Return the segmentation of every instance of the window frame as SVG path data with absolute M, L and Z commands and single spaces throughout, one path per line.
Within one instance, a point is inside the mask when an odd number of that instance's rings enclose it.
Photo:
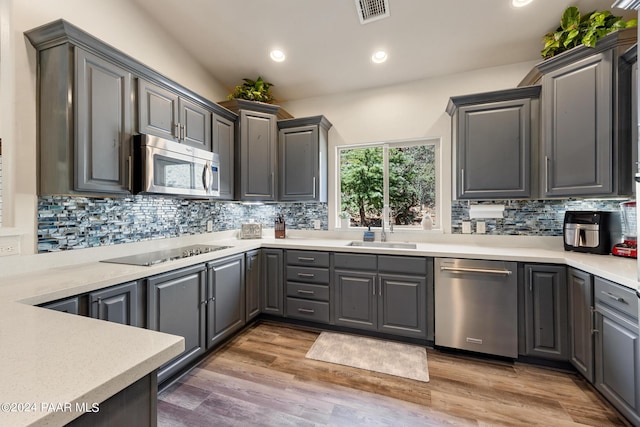
M 442 191 L 442 137 L 426 137 L 418 138 L 388 141 L 371 142 L 358 144 L 348 144 L 336 146 L 335 155 L 336 162 L 335 185 L 335 216 L 334 231 L 362 231 L 367 227 L 361 226 L 350 226 L 346 229 L 341 227 L 340 215 L 342 203 L 341 182 L 341 150 L 382 147 L 383 151 L 383 223 L 385 230 L 389 230 L 389 167 L 389 148 L 406 147 L 426 145 L 433 145 L 434 149 L 436 185 L 435 190 L 436 215 L 438 220 L 431 230 L 426 230 L 413 226 L 402 226 L 394 225 L 394 232 L 405 232 L 444 233 L 443 220 Z M 371 230 L 380 230 L 383 228 L 372 226 Z

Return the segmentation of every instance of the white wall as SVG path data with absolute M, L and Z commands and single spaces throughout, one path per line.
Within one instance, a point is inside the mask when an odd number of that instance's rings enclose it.
M 336 146 L 381 141 L 393 141 L 432 137 L 441 137 L 441 188 L 442 222 L 445 232 L 450 232 L 451 176 L 451 119 L 445 111 L 450 96 L 470 94 L 516 87 L 537 61 L 522 63 L 427 79 L 414 82 L 375 89 L 293 101 L 282 103 L 282 107 L 296 117 L 301 117 L 324 114 L 333 125 L 329 135 L 329 198 L 330 228 L 335 224 L 336 208 L 335 154 Z
M 4 185 L 3 190 L 4 210 L 4 226 L 13 227 L 14 232 L 22 235 L 22 253 L 31 253 L 35 252 L 36 232 L 36 52 L 24 35 L 25 31 L 58 19 L 62 18 L 210 100 L 224 99 L 228 91 L 219 83 L 193 58 L 188 56 L 183 48 L 161 30 L 130 0 L 68 0 L 62 1 L 40 0 L 0 0 L 0 111 L 0 133 L 3 140 Z

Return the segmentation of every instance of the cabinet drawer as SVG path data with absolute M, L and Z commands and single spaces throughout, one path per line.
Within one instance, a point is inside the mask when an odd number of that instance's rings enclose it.
M 329 253 L 327 252 L 304 251 L 296 250 L 287 250 L 287 257 L 286 261 L 287 265 L 309 266 L 320 267 L 329 267 Z
M 334 265 L 336 269 L 370 270 L 377 270 L 377 255 L 341 253 L 336 253 L 334 256 Z
M 378 255 L 378 269 L 382 272 L 392 272 L 397 273 L 423 276 L 427 274 L 427 262 L 426 258 L 418 257 L 396 256 Z
M 304 300 L 295 298 L 287 297 L 287 304 L 286 313 L 287 317 L 325 323 L 329 323 L 329 304 L 325 302 Z
M 317 300 L 325 301 L 329 301 L 329 287 L 326 285 L 314 285 L 310 284 L 287 282 L 287 297 L 293 297 Z
M 307 267 L 287 266 L 287 275 L 286 277 L 288 281 L 296 281 L 301 282 L 310 283 L 329 284 L 329 270 L 325 268 L 313 268 Z
M 635 319 L 638 319 L 638 299 L 634 291 L 617 284 L 598 277 L 594 277 L 594 295 L 595 299 L 628 315 Z

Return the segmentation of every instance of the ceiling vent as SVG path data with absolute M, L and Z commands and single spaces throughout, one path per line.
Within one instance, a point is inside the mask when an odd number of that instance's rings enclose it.
M 390 16 L 388 0 L 355 0 L 357 11 L 361 24 L 366 24 Z

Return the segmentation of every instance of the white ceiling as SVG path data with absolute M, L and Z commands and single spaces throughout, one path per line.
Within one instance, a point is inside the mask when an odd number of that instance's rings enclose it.
M 516 9 L 511 6 L 511 0 L 389 0 L 390 17 L 364 25 L 358 19 L 354 0 L 134 0 L 203 64 L 219 82 L 231 89 L 245 77 L 254 78 L 260 75 L 274 84 L 273 93 L 278 100 L 283 101 L 390 85 L 482 68 L 540 59 L 541 37 L 558 26 L 561 13 L 570 5 L 578 6 L 583 13 L 598 10 L 610 10 L 614 0 L 535 0 L 527 7 Z M 385 49 L 390 56 L 386 63 L 377 65 L 369 59 L 375 50 Z M 269 51 L 278 47 L 286 53 L 286 62 L 276 63 L 269 58 Z M 615 9 L 613 14 L 624 15 L 625 11 Z

